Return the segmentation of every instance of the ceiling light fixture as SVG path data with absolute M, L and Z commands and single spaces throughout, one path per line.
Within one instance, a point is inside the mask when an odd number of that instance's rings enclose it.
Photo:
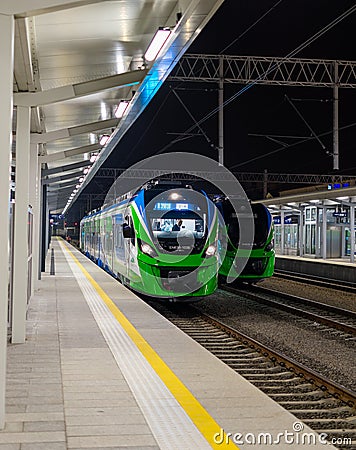
M 106 134 L 105 134 L 101 136 L 99 141 L 100 145 L 104 146 L 108 141 L 110 139 L 110 135 Z
M 123 99 L 115 109 L 114 114 L 116 118 L 122 118 L 129 104 L 129 101 L 124 100 Z
M 160 27 L 156 32 L 148 47 L 144 56 L 145 60 L 147 61 L 151 61 L 155 60 L 161 50 L 169 37 L 171 33 L 171 32 L 170 28 L 166 27 Z

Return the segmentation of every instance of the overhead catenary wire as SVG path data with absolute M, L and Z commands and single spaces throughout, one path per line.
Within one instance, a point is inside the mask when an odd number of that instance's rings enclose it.
M 276 3 L 263 14 L 252 24 L 246 29 L 236 38 L 222 50 L 219 53 L 219 55 L 223 54 L 224 52 L 239 40 L 244 36 L 262 20 L 280 4 L 283 0 L 278 0 Z
M 240 167 L 254 161 L 259 160 L 276 153 L 283 151 L 287 149 L 292 148 L 309 141 L 316 139 L 315 135 L 305 138 L 291 144 L 287 146 L 283 146 L 264 154 L 250 159 L 240 163 L 234 165 L 230 167 L 230 169 L 234 169 L 238 167 Z M 338 129 L 339 131 L 347 129 L 356 126 L 356 122 L 354 122 L 354 123 L 343 126 Z M 330 134 L 334 131 L 332 130 L 319 134 L 317 137 L 319 138 Z M 327 155 L 325 156 L 329 156 L 331 155 Z
M 292 107 L 297 114 L 301 119 L 318 142 L 321 145 L 322 149 L 326 151 L 326 148 L 324 144 L 316 134 L 313 129 L 308 122 L 300 112 L 296 106 L 294 104 L 289 98 L 286 94 L 285 97 L 288 102 Z M 328 151 L 327 154 L 329 154 Z
M 217 113 L 222 108 L 224 108 L 245 92 L 257 84 L 261 80 L 274 71 L 287 60 L 293 57 L 327 32 L 331 30 L 335 26 L 350 15 L 355 12 L 356 8 L 356 4 L 355 4 L 317 32 L 297 47 L 290 52 L 278 62 L 274 64 L 267 70 L 254 80 L 242 88 L 226 100 L 224 101 L 222 105 L 215 108 L 184 132 L 186 133 L 190 133 L 198 126 L 199 126 Z M 176 143 L 180 142 L 181 139 L 178 138 L 173 140 L 156 153 L 163 153 L 167 149 Z

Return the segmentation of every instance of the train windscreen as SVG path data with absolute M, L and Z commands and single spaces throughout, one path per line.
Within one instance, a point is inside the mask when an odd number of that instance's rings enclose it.
M 269 230 L 269 219 L 267 209 L 261 204 L 253 204 L 251 207 L 254 223 L 254 235 L 253 248 L 262 248 L 267 241 Z M 239 221 L 243 221 L 245 219 L 244 214 L 241 214 L 237 217 L 231 206 L 224 208 L 224 218 L 229 238 L 232 245 L 236 248 L 244 244 L 240 242 L 240 230 Z
M 184 189 L 172 189 L 161 192 L 155 192 L 149 191 L 145 197 L 146 203 L 145 209 L 147 222 L 152 239 L 159 251 L 169 252 L 173 252 L 181 254 L 189 254 L 200 253 L 203 249 L 207 233 L 207 203 L 205 198 L 200 194 L 195 191 Z

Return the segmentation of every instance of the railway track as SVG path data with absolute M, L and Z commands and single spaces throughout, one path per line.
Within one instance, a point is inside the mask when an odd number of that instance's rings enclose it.
M 157 303 L 150 303 L 153 307 L 183 331 L 253 384 L 264 392 L 303 422 L 317 432 L 322 433 L 327 433 L 329 440 L 334 439 L 334 445 L 341 449 L 356 449 L 356 394 L 330 380 L 292 359 L 272 349 L 223 323 L 217 319 L 202 313 L 195 306 L 185 305 L 169 305 Z
M 336 329 L 341 332 L 339 337 L 343 339 L 356 339 L 356 314 L 355 312 L 332 306 L 304 298 L 284 293 L 267 288 L 256 286 L 246 289 L 239 289 L 224 285 L 223 289 L 238 295 L 263 304 L 276 308 L 309 320 L 315 323 L 319 323 L 325 326 L 325 330 Z
M 312 275 L 305 275 L 297 273 L 280 270 L 275 270 L 273 277 L 286 279 L 291 281 L 300 282 L 305 284 L 314 285 L 330 289 L 335 289 L 341 291 L 355 293 L 356 295 L 356 283 L 349 282 L 323 278 Z

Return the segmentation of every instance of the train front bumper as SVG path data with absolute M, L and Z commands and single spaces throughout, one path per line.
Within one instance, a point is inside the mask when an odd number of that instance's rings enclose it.
M 186 265 L 182 266 L 176 265 L 162 266 L 149 264 L 140 260 L 140 278 L 131 282 L 132 288 L 150 296 L 162 298 L 197 297 L 205 296 L 214 292 L 217 287 L 218 266 L 215 260 L 209 263 L 205 259 L 200 266 L 196 266 Z

